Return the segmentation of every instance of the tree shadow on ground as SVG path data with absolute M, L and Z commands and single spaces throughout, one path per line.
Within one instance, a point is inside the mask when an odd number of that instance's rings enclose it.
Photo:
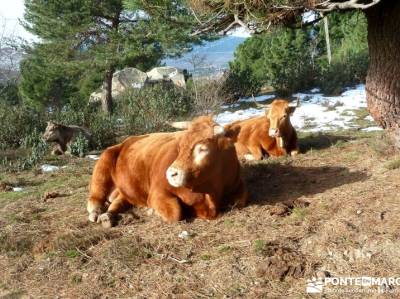
M 287 165 L 283 165 L 276 163 L 252 163 L 243 165 L 243 172 L 249 195 L 249 204 L 263 205 L 294 200 L 302 196 L 311 196 L 333 188 L 352 183 L 366 180 L 368 176 L 366 173 L 358 171 L 351 171 L 347 168 L 338 166 L 308 167 L 303 167 Z
M 300 152 L 305 153 L 312 149 L 321 149 L 328 148 L 332 146 L 337 145 L 341 143 L 347 142 L 355 139 L 354 137 L 342 135 L 338 135 L 318 133 L 319 134 L 311 134 L 304 137 L 299 138 L 298 142 L 300 150 Z

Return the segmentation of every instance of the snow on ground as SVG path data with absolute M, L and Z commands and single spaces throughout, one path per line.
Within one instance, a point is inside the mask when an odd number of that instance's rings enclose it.
M 99 160 L 100 159 L 99 155 L 89 154 L 91 155 L 88 155 L 85 157 L 93 160 Z
M 320 93 L 318 88 L 314 88 L 310 92 L 293 94 L 293 97 L 298 97 L 300 100 L 300 105 L 291 117 L 291 121 L 294 127 L 299 130 L 309 132 L 315 132 L 342 129 L 360 128 L 354 121 L 357 117 L 356 110 L 362 109 L 367 107 L 365 91 L 365 86 L 361 84 L 353 88 L 349 88 L 339 96 L 327 97 Z M 261 108 L 247 108 L 234 111 L 224 111 L 216 116 L 216 120 L 220 125 L 225 125 L 234 121 L 247 119 L 253 117 L 263 115 L 266 111 Z M 371 122 L 371 126 L 362 130 L 368 131 L 381 130 L 381 128 L 374 125 L 372 117 L 368 116 L 363 119 Z M 274 95 L 256 97 L 256 101 L 263 101 L 273 99 Z M 240 99 L 238 103 L 253 102 L 253 98 Z M 235 106 L 229 105 L 224 105 L 223 109 L 232 108 Z
M 44 172 L 51 172 L 58 171 L 60 168 L 57 166 L 52 165 L 48 164 L 44 164 L 41 166 L 41 170 Z

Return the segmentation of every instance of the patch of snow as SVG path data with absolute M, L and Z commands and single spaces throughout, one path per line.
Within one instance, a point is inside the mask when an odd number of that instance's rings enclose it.
M 41 166 L 41 170 L 44 172 L 52 172 L 57 171 L 61 168 L 60 167 L 48 164 L 44 164 Z
M 244 28 L 240 26 L 228 31 L 227 35 L 229 35 L 237 37 L 247 38 L 251 37 L 251 32 L 250 32 Z
M 291 121 L 294 127 L 299 130 L 309 132 L 315 132 L 339 129 L 344 129 L 359 128 L 352 122 L 356 116 L 353 110 L 361 109 L 367 107 L 365 89 L 365 85 L 361 84 L 353 88 L 348 88 L 339 96 L 325 96 L 321 93 L 317 93 L 321 90 L 314 88 L 309 92 L 292 94 L 300 99 L 300 105 L 291 117 Z M 261 108 L 249 108 L 235 111 L 225 111 L 219 114 L 215 118 L 216 122 L 223 125 L 236 121 L 263 115 L 265 114 L 265 110 Z M 273 95 L 255 97 L 257 101 L 263 101 L 276 97 Z M 252 98 L 239 99 L 239 102 L 253 102 Z M 382 129 L 377 127 L 363 129 L 367 131 Z
M 307 11 L 303 13 L 302 16 L 303 23 L 308 23 L 313 21 L 319 16 L 313 11 Z
M 362 131 L 368 131 L 366 132 L 377 131 L 382 131 L 383 129 L 383 128 L 375 126 L 371 126 L 373 127 L 370 127 L 362 129 Z
M 260 102 L 265 101 L 269 99 L 272 99 L 276 97 L 275 95 L 262 95 L 254 97 L 242 98 L 238 100 L 239 103 L 248 102 L 254 102 L 254 99 L 256 102 Z
M 221 125 L 225 125 L 235 121 L 242 120 L 262 115 L 264 113 L 264 109 L 248 108 L 248 109 L 233 111 L 235 112 L 226 111 L 219 114 L 215 117 L 215 121 Z
M 231 104 L 221 105 L 222 110 L 223 109 L 236 108 L 240 106 L 240 104 L 236 103 Z
M 100 159 L 99 155 L 90 154 L 92 155 L 88 155 L 85 157 L 93 160 L 99 160 Z
M 19 192 L 23 191 L 23 188 L 21 187 L 13 187 L 13 191 L 15 192 Z
M 320 88 L 314 88 L 310 90 L 310 93 L 316 93 L 320 92 Z

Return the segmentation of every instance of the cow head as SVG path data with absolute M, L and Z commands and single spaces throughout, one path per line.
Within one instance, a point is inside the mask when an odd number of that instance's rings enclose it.
M 289 130 L 293 128 L 290 122 L 290 115 L 294 112 L 298 105 L 294 106 L 293 105 L 289 105 L 288 101 L 280 99 L 276 99 L 271 103 L 270 108 L 267 112 L 267 117 L 270 123 L 268 135 L 271 137 L 281 137 Z
M 191 188 L 202 184 L 212 175 L 213 169 L 220 159 L 223 150 L 233 146 L 229 138 L 224 137 L 224 128 L 215 123 L 211 117 L 200 117 L 191 122 L 187 122 L 175 123 L 175 127 L 184 128 L 188 128 L 180 134 L 178 140 L 178 154 L 176 159 L 169 167 L 166 172 L 168 183 L 174 187 L 184 187 Z
M 54 142 L 58 141 L 61 137 L 61 129 L 62 125 L 52 122 L 47 122 L 47 126 L 45 131 L 43 135 L 43 139 L 48 142 Z

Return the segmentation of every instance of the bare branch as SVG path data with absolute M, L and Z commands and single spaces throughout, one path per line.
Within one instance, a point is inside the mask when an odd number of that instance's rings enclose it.
M 328 0 L 329 1 L 326 1 L 316 5 L 313 9 L 317 11 L 324 12 L 328 12 L 337 9 L 366 9 L 379 3 L 382 0 L 371 0 L 371 2 L 367 4 L 362 3 L 358 3 L 361 1 L 359 0 L 351 0 L 343 2 L 336 2 Z

